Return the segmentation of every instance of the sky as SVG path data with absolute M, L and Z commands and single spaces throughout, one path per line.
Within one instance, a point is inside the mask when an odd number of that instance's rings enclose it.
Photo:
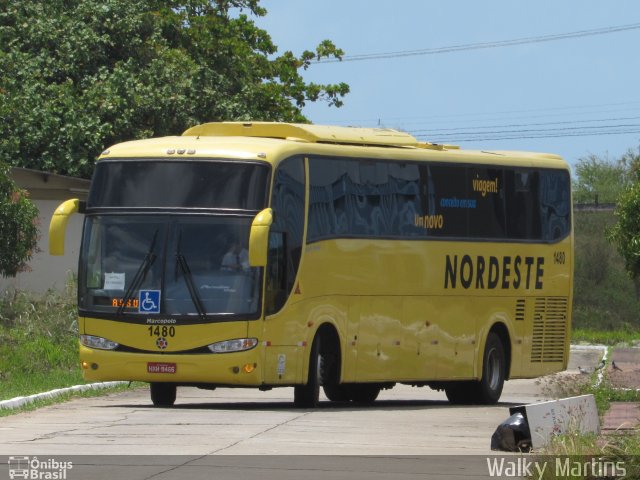
M 422 141 L 460 145 L 463 149 L 518 150 L 557 153 L 573 164 L 591 154 L 614 160 L 631 148 L 638 152 L 640 143 L 640 1 L 636 0 L 445 0 L 367 0 L 263 0 L 259 3 L 268 10 L 267 16 L 255 19 L 258 26 L 269 32 L 280 53 L 289 50 L 296 54 L 313 49 L 326 38 L 345 51 L 344 62 L 314 63 L 303 75 L 307 82 L 326 83 L 346 82 L 352 88 L 339 109 L 320 102 L 308 104 L 302 112 L 315 124 L 394 128 L 409 132 Z M 523 44 L 481 49 L 464 48 L 457 51 L 355 61 L 350 56 L 429 50 L 523 39 L 537 39 Z M 540 41 L 540 37 L 577 33 L 586 31 L 586 35 L 552 41 Z M 629 26 L 627 30 L 598 34 L 621 26 Z

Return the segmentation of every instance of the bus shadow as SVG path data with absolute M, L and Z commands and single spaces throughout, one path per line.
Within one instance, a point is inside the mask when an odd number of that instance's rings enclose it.
M 383 400 L 368 404 L 356 404 L 348 402 L 342 402 L 320 401 L 318 408 L 295 408 L 292 401 L 268 402 L 216 402 L 180 403 L 163 409 L 170 410 L 210 410 L 253 411 L 281 411 L 306 412 L 333 411 L 337 412 L 354 411 L 380 411 L 406 409 L 457 409 L 480 408 L 487 407 L 483 405 L 453 405 L 445 400 Z M 155 407 L 150 403 L 145 405 L 135 404 L 112 404 L 107 406 L 114 408 L 128 408 L 158 410 L 163 407 Z M 501 402 L 491 407 L 509 408 L 521 404 Z

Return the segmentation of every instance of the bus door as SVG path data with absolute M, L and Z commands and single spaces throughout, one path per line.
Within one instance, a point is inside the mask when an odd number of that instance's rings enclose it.
M 275 174 L 271 202 L 274 218 L 270 233 L 266 271 L 264 337 L 265 345 L 264 378 L 267 384 L 290 384 L 296 382 L 301 372 L 298 368 L 301 364 L 300 353 L 307 329 L 300 303 L 300 295 L 296 294 L 296 282 L 302 254 L 305 204 L 305 178 L 304 161 L 302 157 L 296 157 L 285 160 L 278 168 Z

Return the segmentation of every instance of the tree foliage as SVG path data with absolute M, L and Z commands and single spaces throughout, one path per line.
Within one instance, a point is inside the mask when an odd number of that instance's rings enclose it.
M 639 156 L 635 155 L 630 157 L 633 166 L 629 173 L 629 183 L 618 199 L 615 214 L 617 222 L 607 233 L 609 240 L 614 243 L 618 251 L 624 260 L 626 270 L 634 281 L 638 298 L 640 298 L 640 169 L 637 168 Z
M 37 207 L 29 200 L 25 191 L 18 189 L 9 176 L 10 167 L 0 164 L 0 273 L 3 277 L 14 276 L 25 264 L 31 257 L 37 243 L 37 227 L 36 223 L 38 212 Z
M 312 51 L 304 51 L 299 57 L 288 51 L 276 57 L 277 48 L 267 32 L 257 27 L 251 17 L 267 14 L 257 0 L 0 0 L 0 118 L 0 156 L 13 165 L 87 177 L 91 175 L 94 158 L 108 145 L 130 139 L 181 133 L 187 127 L 206 121 L 233 120 L 306 121 L 300 109 L 308 102 L 324 101 L 333 106 L 340 106 L 349 89 L 345 83 L 323 85 L 305 82 L 301 73 L 321 57 L 341 57 L 342 51 L 326 39 Z
M 633 178 L 640 165 L 640 156 L 631 149 L 619 158 L 614 160 L 593 155 L 579 159 L 574 168 L 575 172 L 573 184 L 573 195 L 575 203 L 615 203 L 622 192 Z

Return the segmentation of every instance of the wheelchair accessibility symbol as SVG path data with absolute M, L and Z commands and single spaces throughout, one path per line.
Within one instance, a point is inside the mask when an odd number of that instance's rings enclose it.
M 139 290 L 139 296 L 138 311 L 141 313 L 160 313 L 160 290 Z

